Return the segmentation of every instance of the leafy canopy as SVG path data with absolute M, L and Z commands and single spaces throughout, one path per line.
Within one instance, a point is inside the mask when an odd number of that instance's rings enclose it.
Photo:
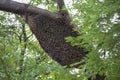
M 120 1 L 118 0 L 71 0 L 72 3 L 73 4 L 67 7 L 70 13 L 74 23 L 78 25 L 74 30 L 76 30 L 79 34 L 79 36 L 75 37 L 67 37 L 66 40 L 71 43 L 71 45 L 78 47 L 82 47 L 89 51 L 89 52 L 84 59 L 85 64 L 79 66 L 79 69 L 74 68 L 66 69 L 67 68 L 61 66 L 57 63 L 56 62 L 51 60 L 39 46 L 38 42 L 30 31 L 28 27 L 22 20 L 19 16 L 11 14 L 11 13 L 0 12 L 0 78 L 4 80 L 86 80 L 90 77 L 95 78 L 97 74 L 106 76 L 105 80 L 119 80 L 120 78 L 120 46 L 120 30 L 119 26 L 120 22 L 120 12 L 119 14 L 120 8 Z M 44 5 L 46 9 L 56 12 L 57 10 L 56 8 L 53 0 L 31 0 L 30 4 L 37 6 Z

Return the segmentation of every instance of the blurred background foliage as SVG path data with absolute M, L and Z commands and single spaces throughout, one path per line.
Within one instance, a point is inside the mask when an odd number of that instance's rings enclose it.
M 47 56 L 40 46 L 39 45 L 36 39 L 29 29 L 28 25 L 20 18 L 20 16 L 9 13 L 4 12 L 0 11 L 0 79 L 5 80 L 88 80 L 89 77 L 93 77 L 91 78 L 94 79 L 96 74 L 102 75 L 106 76 L 105 80 L 119 80 L 120 78 L 120 24 L 120 1 L 118 0 L 70 0 L 71 4 L 67 3 L 67 8 L 70 13 L 73 20 L 73 21 L 77 26 L 77 27 L 73 29 L 78 32 L 79 36 L 75 37 L 70 37 L 65 38 L 67 42 L 70 42 L 72 46 L 81 47 L 85 48 L 89 52 L 83 60 L 85 64 L 81 65 L 77 68 L 67 68 L 64 66 L 62 66 L 57 63 Z M 44 8 L 51 11 L 56 12 L 57 10 L 57 6 L 54 2 L 54 0 L 32 0 L 28 2 L 28 3 L 32 5 Z

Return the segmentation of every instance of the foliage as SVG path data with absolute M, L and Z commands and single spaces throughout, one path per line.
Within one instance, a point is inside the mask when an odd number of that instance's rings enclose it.
M 63 67 L 54 61 L 50 60 L 52 59 L 48 57 L 39 45 L 36 39 L 31 32 L 28 27 L 25 23 L 19 16 L 11 14 L 11 13 L 0 12 L 1 13 L 0 16 L 0 37 L 0 79 L 5 80 L 62 80 L 60 79 L 67 80 L 74 80 L 78 79 L 78 77 L 76 78 L 77 75 L 74 75 L 76 74 L 74 70 L 74 74 L 73 74 L 72 70 L 74 69 L 67 69 L 64 67 Z M 71 71 L 72 73 L 69 72 Z M 70 79 L 68 78 L 71 77 Z
M 79 68 L 66 68 L 61 66 L 57 63 L 56 62 L 51 60 L 45 53 L 39 45 L 37 41 L 33 35 L 28 28 L 28 27 L 19 16 L 11 14 L 11 13 L 0 12 L 0 79 L 7 80 L 86 80 L 90 77 L 95 78 L 97 74 L 106 76 L 106 80 L 119 80 L 120 76 L 119 77 L 120 71 L 120 30 L 119 26 L 120 22 L 120 12 L 119 14 L 120 8 L 120 1 L 118 0 L 74 0 L 73 4 L 69 6 L 68 11 L 72 13 L 73 23 L 74 23 L 78 25 L 74 30 L 78 31 L 79 35 L 80 36 L 74 37 L 68 37 L 66 38 L 68 42 L 70 42 L 72 46 L 82 47 L 89 51 L 89 52 L 83 60 L 86 64 L 80 65 Z M 47 6 L 45 8 L 55 12 L 57 10 L 53 0 L 30 0 L 30 4 L 37 6 L 43 5 Z
M 82 73 L 81 75 L 90 77 L 91 76 L 94 78 L 96 74 L 102 75 L 106 76 L 106 80 L 119 80 L 120 78 L 119 73 L 120 75 L 120 64 L 119 66 L 120 60 L 120 31 L 119 27 L 120 21 L 119 16 L 120 18 L 119 10 L 120 12 L 120 1 L 118 0 L 79 0 L 79 2 L 75 3 L 73 9 L 75 9 L 77 12 L 74 17 L 76 17 L 73 22 L 78 24 L 78 27 L 74 30 L 77 30 L 80 34 L 79 36 L 75 38 L 73 37 L 68 37 L 67 40 L 69 43 L 70 41 L 73 46 L 82 47 L 84 47 L 89 53 L 85 59 L 86 63 L 83 67 L 84 68 L 86 68 L 86 71 L 83 71 L 83 75 Z

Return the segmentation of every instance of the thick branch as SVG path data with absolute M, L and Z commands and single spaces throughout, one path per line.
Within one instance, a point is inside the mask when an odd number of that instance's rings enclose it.
M 64 0 L 56 0 L 56 1 L 59 11 L 61 11 L 65 6 Z
M 8 12 L 11 12 L 16 14 L 23 15 L 26 13 L 37 14 L 41 14 L 45 16 L 48 16 L 54 19 L 54 18 L 58 18 L 58 15 L 49 11 L 39 8 L 31 6 L 27 4 L 17 2 L 9 0 L 0 0 L 0 10 Z

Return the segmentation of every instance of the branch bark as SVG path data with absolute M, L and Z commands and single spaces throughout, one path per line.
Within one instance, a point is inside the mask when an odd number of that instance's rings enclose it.
M 64 0 L 56 0 L 57 6 L 58 6 L 58 10 L 61 11 L 65 6 Z
M 45 16 L 49 16 L 49 17 L 54 19 L 58 18 L 58 15 L 47 10 L 35 7 L 32 6 L 24 3 L 20 3 L 15 1 L 7 0 L 0 0 L 0 10 L 13 13 L 20 15 L 25 15 L 26 13 L 33 14 L 41 14 Z

